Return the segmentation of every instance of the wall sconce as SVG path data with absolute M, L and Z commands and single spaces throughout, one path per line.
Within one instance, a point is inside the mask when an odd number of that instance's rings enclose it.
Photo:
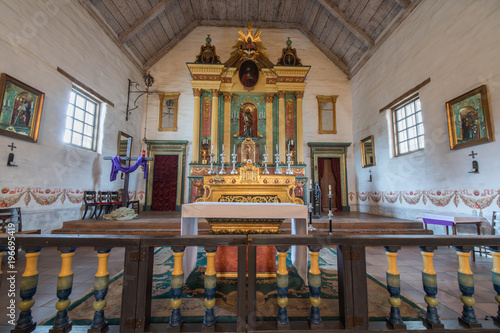
M 14 162 L 14 156 L 13 149 L 18 148 L 15 146 L 14 145 L 13 141 L 12 144 L 7 146 L 11 148 L 11 153 L 9 153 L 7 162 L 7 166 L 12 167 L 17 167 Z
M 369 177 L 368 182 L 372 182 L 372 172 L 373 171 L 369 170 Z
M 479 173 L 478 161 L 474 160 L 475 155 L 479 154 L 478 153 L 474 153 L 474 151 L 472 151 L 470 152 L 472 153 L 467 156 L 471 156 L 473 160 L 472 161 L 472 167 L 471 171 L 468 172 L 470 173 L 475 173 L 475 174 Z
M 129 80 L 127 101 L 126 114 L 126 121 L 128 121 L 130 113 L 139 107 L 140 106 L 136 103 L 140 97 L 145 94 L 148 96 L 153 93 L 157 93 L 157 91 L 149 91 L 149 88 L 153 85 L 154 81 L 154 77 L 151 76 L 149 72 L 142 78 L 144 79 L 144 83 L 146 87 L 146 90 L 140 90 L 139 83 Z M 130 93 L 140 93 L 134 101 L 134 107 L 130 109 L 129 108 Z M 146 103 L 146 108 L 147 108 L 147 104 Z

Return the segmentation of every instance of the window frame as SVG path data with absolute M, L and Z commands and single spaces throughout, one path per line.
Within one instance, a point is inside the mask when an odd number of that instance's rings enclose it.
M 178 92 L 169 93 L 163 92 L 159 92 L 158 94 L 160 101 L 159 116 L 159 120 L 158 131 L 177 131 L 178 108 L 178 101 L 180 93 Z M 174 112 L 174 122 L 172 127 L 163 127 L 163 120 L 164 100 L 168 100 L 166 99 L 170 99 L 174 100 L 174 104 L 173 108 Z
M 69 116 L 66 109 L 65 131 L 64 131 L 63 142 L 67 145 L 78 148 L 90 151 L 97 151 L 97 136 L 99 124 L 99 119 L 101 108 L 101 101 L 94 96 L 90 94 L 83 89 L 75 85 L 72 86 L 71 93 L 75 93 L 75 99 L 74 103 L 71 103 L 71 96 L 66 106 L 73 105 L 73 116 Z M 80 145 L 72 143 L 73 135 L 75 133 L 82 134 L 80 135 L 90 137 L 84 134 L 84 129 L 80 132 L 74 130 L 75 110 L 77 108 L 76 101 L 78 95 L 82 96 L 85 100 L 86 103 L 91 102 L 95 104 L 95 108 L 93 116 L 94 117 L 92 127 L 91 146 L 92 147 L 88 148 L 83 145 L 83 137 L 82 140 L 82 144 Z M 66 134 L 66 130 L 71 130 L 71 137 L 68 143 L 64 139 L 64 137 Z M 72 128 L 68 129 L 66 125 L 68 118 L 72 118 L 73 120 Z M 85 119 L 85 114 L 90 113 L 86 109 L 81 109 L 85 112 L 84 117 Z M 89 124 L 84 121 L 83 120 L 83 124 Z
M 318 133 L 321 134 L 335 134 L 337 133 L 336 124 L 336 101 L 338 97 L 338 95 L 332 95 L 328 96 L 322 95 L 318 95 L 316 96 L 318 103 Z M 331 102 L 332 104 L 332 129 L 330 130 L 323 130 L 323 122 L 322 115 L 323 109 L 321 104 L 325 102 Z
M 417 140 L 418 149 L 413 150 L 402 153 L 400 152 L 399 143 L 400 145 L 399 137 L 399 133 L 403 131 L 398 131 L 398 121 L 401 121 L 397 117 L 397 111 L 421 99 L 418 93 L 407 98 L 403 101 L 397 104 L 391 108 L 392 118 L 392 131 L 394 156 L 397 157 L 406 155 L 421 151 L 425 149 L 425 127 L 423 133 L 419 136 L 417 128 L 419 124 L 423 124 L 423 115 L 422 118 L 422 122 L 419 123 L 415 118 L 415 125 L 410 127 L 415 127 L 417 133 L 415 137 Z M 418 142 L 418 137 L 422 137 L 424 144 L 422 148 Z M 408 125 L 404 130 L 407 135 L 406 142 L 409 142 L 408 135 Z M 422 116 L 422 106 L 419 111 Z M 413 112 L 416 116 L 417 111 Z M 404 119 L 408 118 L 405 114 Z M 419 105 L 422 105 L 421 100 Z

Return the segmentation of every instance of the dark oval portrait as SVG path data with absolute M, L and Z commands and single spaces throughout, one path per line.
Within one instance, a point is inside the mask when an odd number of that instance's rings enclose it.
M 241 64 L 239 71 L 239 75 L 240 81 L 245 87 L 251 87 L 255 86 L 258 80 L 259 75 L 259 71 L 257 66 L 253 61 L 249 60 L 247 60 Z

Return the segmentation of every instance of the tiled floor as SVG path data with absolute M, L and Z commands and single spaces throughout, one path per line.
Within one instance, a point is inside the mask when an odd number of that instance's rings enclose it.
M 456 320 L 462 310 L 457 278 L 458 260 L 454 248 L 442 247 L 435 251 L 434 263 L 438 278 L 439 291 L 437 297 L 440 303 L 438 307 L 439 314 L 443 320 Z M 56 292 L 57 275 L 60 270 L 60 253 L 54 248 L 44 248 L 40 257 L 38 265 L 39 273 L 39 279 L 37 291 L 35 298 L 36 302 L 32 309 L 33 316 L 35 321 L 40 321 L 55 314 Z M 398 269 L 401 275 L 401 293 L 421 306 L 426 307 L 421 277 L 422 259 L 419 248 L 415 247 L 403 247 L 398 253 Z M 483 319 L 487 316 L 495 315 L 498 309 L 491 280 L 492 258 L 476 255 L 476 262 L 471 262 L 471 268 L 474 273 L 475 289 L 474 297 L 476 301 L 475 310 L 478 319 Z M 74 283 L 71 299 L 75 300 L 84 295 L 92 288 L 97 265 L 96 253 L 93 248 L 78 248 L 73 261 Z M 367 251 L 367 272 L 379 280 L 385 283 L 385 272 L 387 268 L 387 261 L 384 249 L 371 247 Z M 114 276 L 123 269 L 124 250 L 116 248 L 112 250 L 109 261 L 110 276 Z M 7 274 L 5 257 L 1 265 L 4 272 L 0 289 L 0 309 L 7 309 L 10 300 L 7 296 L 9 286 L 6 280 Z M 16 278 L 19 283 L 24 267 L 24 257 L 20 254 L 20 258 L 16 265 L 17 273 Z M 7 325 L 8 317 L 3 314 L 0 318 L 0 326 Z

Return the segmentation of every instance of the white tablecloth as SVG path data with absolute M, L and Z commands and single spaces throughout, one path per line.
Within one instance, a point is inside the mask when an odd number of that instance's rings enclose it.
M 307 219 L 308 213 L 307 206 L 288 203 L 268 203 L 266 204 L 254 203 L 199 202 L 182 205 L 181 220 L 181 235 L 198 235 L 198 218 L 238 218 L 261 219 L 291 219 L 292 229 L 292 234 L 307 234 Z M 292 261 L 301 277 L 307 282 L 307 246 L 293 246 L 291 256 Z M 186 273 L 185 278 L 191 273 L 195 266 L 197 255 L 197 247 L 186 247 L 183 260 L 183 268 Z

